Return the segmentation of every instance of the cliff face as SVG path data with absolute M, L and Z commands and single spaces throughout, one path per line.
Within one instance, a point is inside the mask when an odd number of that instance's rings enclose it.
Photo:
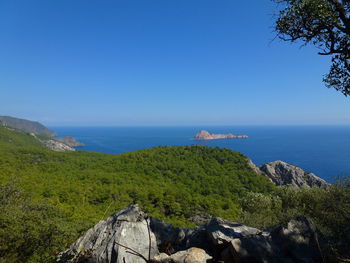
M 50 137 L 56 136 L 55 132 L 47 128 L 43 125 L 38 122 L 22 119 L 6 116 L 0 116 L 0 125 L 20 130 L 38 135 L 42 135 Z
M 326 181 L 316 176 L 315 174 L 306 172 L 302 168 L 287 163 L 282 161 L 275 161 L 263 165 L 259 167 L 259 170 L 273 181 L 276 185 L 280 186 L 285 185 L 289 185 L 300 188 L 303 187 L 327 187 L 330 185 Z

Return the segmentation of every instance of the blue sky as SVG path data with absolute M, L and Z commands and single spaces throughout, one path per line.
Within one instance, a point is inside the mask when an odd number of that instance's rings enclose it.
M 274 39 L 273 24 L 274 3 L 269 0 L 235 1 L 229 0 L 98 0 L 31 0 L 1 0 L 0 5 L 0 115 L 8 115 L 37 120 L 51 126 L 58 125 L 76 126 L 93 125 L 251 125 L 337 124 L 350 124 L 350 101 L 340 93 L 324 87 L 321 76 L 328 71 L 330 59 L 316 55 L 316 50 L 311 47 L 302 48 Z

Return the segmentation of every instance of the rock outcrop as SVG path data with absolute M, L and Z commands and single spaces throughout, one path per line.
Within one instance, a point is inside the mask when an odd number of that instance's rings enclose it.
M 197 140 L 206 140 L 223 139 L 227 139 L 244 138 L 248 138 L 248 136 L 246 135 L 235 135 L 231 133 L 225 134 L 219 134 L 209 133 L 209 132 L 205 130 L 202 130 L 196 134 L 194 138 Z
M 259 167 L 255 165 L 251 159 L 247 158 L 247 163 L 250 168 L 255 172 L 259 174 L 267 176 L 275 185 L 280 186 L 285 186 L 287 185 L 298 188 L 305 187 L 318 187 L 325 188 L 331 186 L 326 181 L 312 173 L 307 172 L 302 169 L 301 168 L 282 161 L 276 161 L 264 164 Z
M 75 151 L 74 147 L 84 146 L 84 144 L 76 141 L 73 137 L 69 136 L 62 138 L 53 138 L 58 135 L 56 132 L 49 129 L 40 123 L 38 122 L 22 119 L 6 116 L 0 116 L 0 126 L 3 126 L 9 129 L 20 130 L 28 133 L 34 137 L 38 140 L 46 147 L 51 150 L 60 152 L 71 151 Z
M 148 252 L 152 258 L 158 254 L 158 250 L 155 237 L 153 232 L 149 231 L 147 220 L 149 220 L 146 214 L 141 211 L 137 206 L 129 206 L 108 218 L 99 222 L 99 223 L 87 231 L 85 235 L 81 237 L 67 250 L 59 256 L 59 262 L 110 263 L 141 263 L 146 262 L 139 256 L 135 255 L 136 252 L 148 259 Z
M 46 147 L 51 150 L 58 152 L 75 151 L 75 149 L 62 142 L 56 141 L 58 140 L 51 139 L 49 140 L 41 140 L 41 141 L 44 145 Z
M 59 255 L 58 262 L 117 263 L 137 263 L 141 262 L 164 263 L 197 263 L 220 262 L 228 263 L 245 262 L 252 262 L 263 263 L 267 262 L 310 263 L 322 262 L 322 255 L 316 229 L 312 221 L 304 217 L 297 217 L 284 226 L 279 226 L 270 231 L 264 231 L 218 218 L 214 218 L 199 227 L 190 229 L 174 227 L 156 218 L 148 218 L 137 206 L 133 205 L 126 208 L 105 220 L 101 221 L 94 227 L 90 229 L 67 250 Z M 150 222 L 149 228 L 146 222 Z
M 156 263 L 204 263 L 211 262 L 212 257 L 207 254 L 203 249 L 193 247 L 186 250 L 181 251 L 174 253 L 176 254 L 169 255 L 165 253 L 162 253 L 154 257 L 153 261 Z
M 252 170 L 258 174 L 262 174 L 265 175 L 265 173 L 261 171 L 259 167 L 254 164 L 252 160 L 247 157 L 246 158 L 247 164 Z
M 232 239 L 228 244 L 227 248 L 222 251 L 221 255 L 224 262 L 239 262 L 243 263 L 247 262 L 269 262 L 273 263 L 288 262 L 322 262 L 322 256 L 317 235 L 316 228 L 310 220 L 304 217 L 299 217 L 292 220 L 285 226 L 278 227 L 266 235 L 256 235 L 248 237 Z
M 330 185 L 326 181 L 318 177 L 314 174 L 305 171 L 299 167 L 292 165 L 282 161 L 275 161 L 263 165 L 259 167 L 259 170 L 268 177 L 278 186 L 287 185 L 300 188 L 303 187 L 327 187 Z
M 75 148 L 73 147 L 77 147 L 84 146 L 84 144 L 76 141 L 75 138 L 74 138 L 70 136 L 66 136 L 68 137 L 60 138 L 55 138 L 47 140 L 42 140 L 38 138 L 45 146 L 51 150 L 59 152 L 71 151 L 75 151 Z M 30 134 L 34 136 L 36 135 L 32 134 Z
M 67 137 L 59 138 L 55 138 L 56 141 L 63 143 L 69 146 L 70 147 L 77 147 L 84 146 L 84 143 L 78 142 L 75 138 L 70 136 L 65 136 Z

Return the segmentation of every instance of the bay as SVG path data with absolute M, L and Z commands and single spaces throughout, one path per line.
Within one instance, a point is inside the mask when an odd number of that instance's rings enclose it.
M 182 127 L 49 127 L 58 132 L 59 136 L 72 136 L 86 145 L 78 149 L 82 150 L 117 154 L 159 146 L 202 145 L 213 147 L 223 147 L 243 153 L 250 158 L 258 165 L 277 160 L 282 160 L 300 167 L 307 171 L 312 172 L 331 183 L 339 177 L 350 175 L 350 126 L 211 126 Z M 194 140 L 193 137 L 201 128 L 213 133 L 223 133 L 244 134 L 250 137 L 246 139 L 226 139 L 203 141 Z

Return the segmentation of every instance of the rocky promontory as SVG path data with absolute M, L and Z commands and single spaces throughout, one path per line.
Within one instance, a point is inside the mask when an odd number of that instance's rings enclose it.
M 297 166 L 289 164 L 283 161 L 278 160 L 273 162 L 267 163 L 259 167 L 260 171 L 261 171 L 273 181 L 277 186 L 284 185 L 289 185 L 300 188 L 301 187 L 327 187 L 330 185 L 324 180 L 312 173 L 304 171 L 304 170 Z
M 9 127 L 14 129 L 23 131 L 37 135 L 47 136 L 49 137 L 53 137 L 57 135 L 56 132 L 49 129 L 40 123 L 39 122 L 23 119 L 7 116 L 0 116 L 0 126 Z
M 205 130 L 202 130 L 196 134 L 194 138 L 198 140 L 206 140 L 223 139 L 229 139 L 244 138 L 248 138 L 248 136 L 246 135 L 235 135 L 231 133 L 225 134 L 219 134 L 209 133 L 209 132 Z
M 153 217 L 149 217 L 135 205 L 131 205 L 106 219 L 101 221 L 89 230 L 65 251 L 59 255 L 58 262 L 65 263 L 71 263 L 75 262 L 82 263 L 141 263 L 204 263 L 213 262 L 231 263 L 266 262 L 279 263 L 283 262 L 294 263 L 310 263 L 323 262 L 322 248 L 318 237 L 316 228 L 312 221 L 305 217 L 296 217 L 284 225 L 278 226 L 270 230 L 261 230 L 219 218 L 213 218 L 201 226 L 193 228 L 178 228 Z
M 47 140 L 41 140 L 42 144 L 49 149 L 53 151 L 59 152 L 74 151 L 75 151 L 75 149 L 64 143 L 56 140 L 54 139 L 51 139 Z
M 77 141 L 76 140 L 76 139 L 70 136 L 66 136 L 68 137 L 61 138 L 41 139 L 39 139 L 45 146 L 51 150 L 59 152 L 71 151 L 75 151 L 75 147 L 85 146 L 84 145 L 84 144 Z
M 49 129 L 39 122 L 22 119 L 12 117 L 8 116 L 0 116 L 0 126 L 4 126 L 5 128 L 17 130 L 22 131 L 28 133 L 32 136 L 38 140 L 47 148 L 54 151 L 60 152 L 71 151 L 75 151 L 74 147 L 84 146 L 84 144 L 80 142 L 76 141 L 76 139 L 70 136 L 65 137 L 61 138 L 56 138 L 57 134 L 56 132 Z
M 56 141 L 63 143 L 69 146 L 70 147 L 78 147 L 83 146 L 86 144 L 76 141 L 76 139 L 75 138 L 70 136 L 65 136 L 67 137 L 59 138 L 55 138 Z
M 247 161 L 249 166 L 257 173 L 267 176 L 275 185 L 280 186 L 291 186 L 296 188 L 309 187 L 318 187 L 325 188 L 331 186 L 326 181 L 312 173 L 304 171 L 303 169 L 299 167 L 280 160 L 275 161 L 264 164 L 260 166 L 256 166 L 249 158 Z

